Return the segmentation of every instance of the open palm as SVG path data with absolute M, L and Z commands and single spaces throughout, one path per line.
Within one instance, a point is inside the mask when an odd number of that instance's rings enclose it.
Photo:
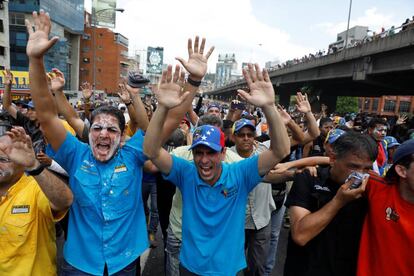
M 197 35 L 194 42 L 194 48 L 191 39 L 188 40 L 188 50 L 189 58 L 187 62 L 182 58 L 176 58 L 184 67 L 190 74 L 194 80 L 201 80 L 207 72 L 207 61 L 214 49 L 214 46 L 210 48 L 206 55 L 204 55 L 205 38 L 202 39 L 200 47 L 199 46 L 199 38 Z
M 250 63 L 248 66 L 249 70 L 243 69 L 243 74 L 251 92 L 247 92 L 243 90 L 238 90 L 239 95 L 250 103 L 254 105 L 259 107 L 263 107 L 267 105 L 273 105 L 275 101 L 275 94 L 272 83 L 270 81 L 268 74 L 266 70 L 261 71 L 257 63 L 254 70 L 252 65 Z
M 26 25 L 29 36 L 28 43 L 27 42 L 26 52 L 29 57 L 40 58 L 58 41 L 58 37 L 54 37 L 51 39 L 48 38 L 51 28 L 51 24 L 50 20 L 49 15 L 45 13 L 41 10 L 38 14 L 33 11 L 34 29 L 32 24 L 27 20 L 25 20 Z
M 158 103 L 170 109 L 175 107 L 181 104 L 185 99 L 188 95 L 188 92 L 184 93 L 182 91 L 182 84 L 184 80 L 184 72 L 180 72 L 180 67 L 177 65 L 175 69 L 174 76 L 172 74 L 172 67 L 173 66 L 169 65 L 166 71 L 163 72 L 160 85 L 159 84 L 159 89 L 155 93 Z

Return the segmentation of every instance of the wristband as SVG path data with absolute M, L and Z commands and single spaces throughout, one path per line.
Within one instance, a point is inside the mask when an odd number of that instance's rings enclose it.
M 199 87 L 201 85 L 201 81 L 197 81 L 193 80 L 189 77 L 188 76 L 187 81 L 188 83 L 195 87 Z
M 36 176 L 43 172 L 43 170 L 48 166 L 46 165 L 42 165 L 42 163 L 39 167 L 33 170 L 29 171 L 25 171 L 26 174 L 30 176 Z

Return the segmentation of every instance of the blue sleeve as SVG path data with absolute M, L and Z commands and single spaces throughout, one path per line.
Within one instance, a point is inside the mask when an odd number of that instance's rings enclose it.
M 169 181 L 176 185 L 182 192 L 182 188 L 184 183 L 185 173 L 191 171 L 191 162 L 187 160 L 172 155 L 172 165 L 170 173 L 167 175 L 163 174 L 164 179 Z M 191 181 L 188 179 L 186 179 L 186 181 Z
M 242 177 L 242 179 L 240 179 L 239 183 L 243 183 L 247 189 L 248 193 L 255 188 L 255 186 L 262 182 L 263 176 L 262 178 L 259 174 L 258 167 L 258 161 L 259 155 L 255 155 L 251 157 L 235 163 L 230 164 L 230 170 L 234 171 L 233 170 L 233 165 L 236 169 L 237 177 Z
M 47 155 L 54 160 L 67 171 L 70 176 L 73 172 L 73 168 L 77 165 L 75 161 L 76 154 L 81 151 L 86 149 L 87 145 L 79 141 L 78 139 L 68 132 L 67 132 L 65 140 L 60 147 L 56 152 L 53 149 L 50 144 L 47 145 L 46 152 Z
M 144 155 L 143 150 L 143 143 L 144 139 L 143 132 L 142 130 L 137 130 L 133 136 L 126 142 L 123 148 L 124 150 L 133 154 L 139 165 L 143 166 L 144 162 L 147 161 L 147 157 Z

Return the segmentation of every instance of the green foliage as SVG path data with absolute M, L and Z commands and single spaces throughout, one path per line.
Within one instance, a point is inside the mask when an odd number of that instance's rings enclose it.
M 356 113 L 359 111 L 358 104 L 358 99 L 357 97 L 339 96 L 338 97 L 336 106 L 336 110 L 334 111 L 341 113 L 348 113 L 346 112 L 352 113 L 352 112 Z

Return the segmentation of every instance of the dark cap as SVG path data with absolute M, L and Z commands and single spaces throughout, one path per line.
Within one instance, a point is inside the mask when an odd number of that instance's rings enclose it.
M 135 71 L 130 71 L 128 74 L 128 85 L 134 88 L 141 88 L 143 87 L 150 82 L 150 80 L 146 78 L 141 74 Z
M 414 139 L 410 139 L 401 144 L 395 152 L 393 156 L 393 165 L 388 171 L 386 175 L 387 178 L 391 178 L 394 176 L 396 176 L 395 167 L 402 159 L 413 154 L 414 154 Z

